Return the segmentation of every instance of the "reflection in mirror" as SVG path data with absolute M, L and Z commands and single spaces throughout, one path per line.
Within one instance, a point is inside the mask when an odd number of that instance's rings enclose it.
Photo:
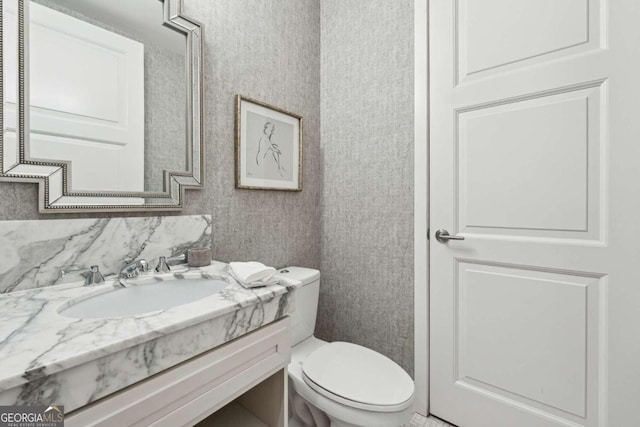
M 2 57 L 3 65 L 0 69 L 2 73 L 3 85 L 2 89 L 3 91 L 3 126 L 2 169 L 4 171 L 9 170 L 19 162 L 18 157 L 18 149 L 16 132 L 18 128 L 17 123 L 16 106 L 18 95 L 17 61 L 18 33 L 18 4 L 17 0 L 3 0 L 2 29 L 3 44 Z
M 182 209 L 185 189 L 202 189 L 202 25 L 182 14 L 182 0 L 0 0 L 2 31 L 0 87 L 2 133 L 0 137 L 0 181 L 39 182 L 39 209 L 45 213 L 59 212 L 174 210 Z
M 163 170 L 185 171 L 187 167 L 187 100 L 186 35 L 164 25 L 163 2 L 156 0 L 31 0 L 29 7 L 29 62 L 28 69 L 30 109 L 28 156 L 32 159 L 57 162 L 70 162 L 69 192 L 163 191 Z

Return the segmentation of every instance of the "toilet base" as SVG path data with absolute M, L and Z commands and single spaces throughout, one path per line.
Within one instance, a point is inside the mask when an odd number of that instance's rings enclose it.
M 323 420 L 318 420 L 321 422 L 317 423 L 312 419 L 309 419 L 310 423 L 306 423 L 299 418 L 295 415 L 291 415 L 288 421 L 288 426 L 291 427 L 361 427 L 363 426 L 344 422 L 339 420 L 332 419 L 329 417 L 327 417 Z M 396 427 L 402 427 L 406 424 L 401 425 Z M 310 405 L 307 401 L 305 405 Z
M 296 417 L 291 417 L 289 420 L 288 426 L 291 427 L 310 427 L 310 426 L 302 424 Z M 330 427 L 351 427 L 354 425 L 348 424 L 337 424 L 333 422 L 330 421 Z
M 292 415 L 288 421 L 288 426 L 291 427 L 321 427 L 312 420 L 311 424 L 304 423 L 304 422 L 294 415 Z M 326 425 L 328 427 L 361 427 L 361 426 L 343 422 L 339 420 L 332 420 L 329 418 Z M 402 425 L 397 427 L 402 427 L 407 424 Z

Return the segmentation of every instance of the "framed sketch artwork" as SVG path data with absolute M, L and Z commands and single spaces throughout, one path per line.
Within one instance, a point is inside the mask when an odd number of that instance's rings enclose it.
M 261 189 L 295 191 L 300 191 L 302 187 L 302 117 L 279 108 L 251 99 L 236 95 L 236 139 L 235 143 L 236 163 L 236 188 L 247 189 Z

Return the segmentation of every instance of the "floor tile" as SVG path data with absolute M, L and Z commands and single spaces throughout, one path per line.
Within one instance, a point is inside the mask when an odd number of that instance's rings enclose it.
M 409 423 L 403 427 L 454 427 L 454 426 L 436 418 L 432 417 L 425 417 L 417 413 L 415 413 Z

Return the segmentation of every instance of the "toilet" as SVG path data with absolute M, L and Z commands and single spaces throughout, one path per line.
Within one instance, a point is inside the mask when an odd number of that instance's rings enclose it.
M 289 267 L 279 271 L 280 276 L 301 282 L 302 286 L 293 293 L 295 310 L 291 315 L 292 342 L 291 361 L 288 367 L 290 427 L 399 427 L 409 422 L 414 412 L 414 383 L 410 376 L 398 365 L 390 359 L 368 348 L 345 342 L 326 342 L 313 336 L 318 305 L 320 274 L 318 270 L 299 267 Z

